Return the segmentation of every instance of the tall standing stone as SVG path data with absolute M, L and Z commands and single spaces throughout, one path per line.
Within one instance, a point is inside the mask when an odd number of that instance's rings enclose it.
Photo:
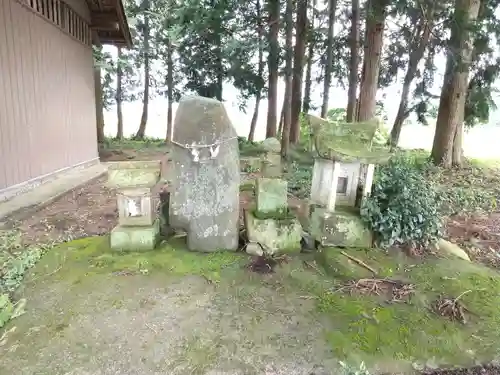
M 239 194 L 240 177 L 239 154 L 237 135 L 222 103 L 216 100 L 197 96 L 189 96 L 181 99 L 177 110 L 174 124 L 172 158 L 172 185 L 169 211 L 171 228 L 187 230 L 188 249 L 207 252 L 225 249 L 236 250 L 238 246 Z

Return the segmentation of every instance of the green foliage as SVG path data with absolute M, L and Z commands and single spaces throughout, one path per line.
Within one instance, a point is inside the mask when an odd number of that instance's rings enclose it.
M 114 138 L 106 137 L 104 141 L 101 145 L 102 148 L 107 150 L 128 149 L 141 149 L 162 148 L 166 148 L 167 146 L 164 139 L 148 137 L 139 140 L 132 138 L 118 139 Z
M 247 138 L 243 137 L 238 137 L 240 156 L 256 156 L 260 155 L 265 152 L 265 150 L 259 142 L 252 142 L 247 140 Z
M 42 246 L 23 246 L 21 243 L 20 233 L 12 230 L 4 230 L 0 232 L 0 328 L 4 326 L 8 321 L 17 317 L 23 314 L 26 300 L 22 299 L 14 303 L 11 298 L 12 293 L 19 287 L 27 270 L 33 267 L 47 250 L 51 247 L 50 245 Z
M 305 198 L 309 197 L 310 193 L 311 184 L 312 178 L 312 169 L 311 165 L 301 163 L 294 160 L 287 166 L 285 176 L 288 182 L 288 189 L 290 193 L 299 198 Z
M 439 198 L 436 190 L 433 185 L 429 183 L 421 173 L 410 164 L 396 157 L 390 160 L 388 164 L 380 167 L 375 178 L 371 196 L 365 202 L 361 210 L 362 217 L 370 226 L 376 235 L 380 246 L 384 247 L 394 245 L 406 245 L 425 248 L 437 239 L 440 233 L 442 224 L 439 212 Z

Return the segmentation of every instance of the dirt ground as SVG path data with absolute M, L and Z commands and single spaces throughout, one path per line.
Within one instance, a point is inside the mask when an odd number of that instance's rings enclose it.
M 446 234 L 449 240 L 463 247 L 468 253 L 471 259 L 494 268 L 500 269 L 500 211 L 489 215 L 483 214 L 453 216 L 448 220 L 446 228 Z

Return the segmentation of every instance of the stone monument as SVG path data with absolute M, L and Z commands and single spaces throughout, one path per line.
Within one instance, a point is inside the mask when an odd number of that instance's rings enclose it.
M 302 237 L 302 227 L 299 221 L 289 209 L 288 204 L 288 196 L 287 181 L 281 179 L 282 171 L 280 150 L 281 146 L 277 138 L 269 138 L 262 142 L 265 149 L 264 159 L 262 161 L 262 173 L 264 177 L 256 179 L 256 206 L 245 211 L 245 223 L 249 245 L 247 245 L 247 252 L 259 255 L 265 254 L 269 256 L 279 252 L 292 252 L 301 250 L 300 242 Z
M 376 145 L 372 143 L 379 126 L 378 122 L 337 124 L 309 114 L 314 134 L 314 145 L 318 155 L 314 163 L 310 202 L 310 230 L 312 235 L 324 246 L 357 247 L 372 247 L 372 234 L 360 218 L 359 213 L 359 208 L 363 200 L 370 194 L 373 181 L 375 164 L 386 162 L 390 156 L 389 149 L 383 145 Z
M 169 224 L 174 229 L 180 229 L 187 232 L 187 245 L 190 250 L 209 252 L 220 250 L 236 250 L 238 246 L 239 234 L 238 222 L 239 218 L 239 187 L 240 183 L 239 152 L 237 135 L 222 103 L 216 100 L 198 96 L 189 96 L 181 99 L 175 116 L 171 154 L 172 164 L 172 177 L 169 213 L 170 217 Z
M 160 228 L 160 224 L 156 214 L 156 207 L 158 203 L 158 198 L 153 192 L 160 178 L 161 161 L 124 161 L 108 163 L 108 186 L 118 190 L 117 199 L 119 218 L 119 224 L 111 231 L 110 238 L 111 249 L 133 251 L 153 249 L 157 243 Z

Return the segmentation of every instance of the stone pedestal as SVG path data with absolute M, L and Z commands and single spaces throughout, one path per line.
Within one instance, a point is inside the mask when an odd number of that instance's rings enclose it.
M 342 208 L 332 213 L 321 207 L 311 207 L 310 222 L 310 229 L 311 235 L 325 247 L 343 247 L 366 248 L 372 247 L 373 239 L 373 235 L 354 208 L 352 209 Z
M 153 250 L 157 243 L 160 230 L 160 224 L 157 218 L 156 209 L 159 200 L 153 193 L 155 187 L 160 179 L 160 161 L 128 161 L 123 162 L 110 163 L 108 171 L 108 186 L 118 189 L 117 196 L 117 202 L 119 217 L 119 225 L 112 230 L 110 236 L 110 244 L 112 249 L 127 251 Z

